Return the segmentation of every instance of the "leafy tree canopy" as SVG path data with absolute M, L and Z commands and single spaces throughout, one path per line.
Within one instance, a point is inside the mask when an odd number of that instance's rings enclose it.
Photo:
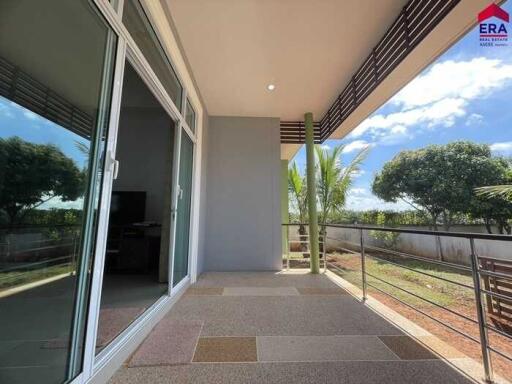
M 27 211 L 36 207 L 56 196 L 60 196 L 63 201 L 73 201 L 83 194 L 85 174 L 75 164 L 73 160 L 65 155 L 58 147 L 50 144 L 36 144 L 25 141 L 16 136 L 5 139 L 0 139 L 0 209 L 6 213 L 11 225 L 20 220 Z
M 506 176 L 509 166 L 507 160 L 499 157 L 493 157 L 488 145 L 462 141 L 458 141 L 444 145 L 431 145 L 421 149 L 401 152 L 390 161 L 385 164 L 381 172 L 376 175 L 372 187 L 373 193 L 385 201 L 395 202 L 399 200 L 406 201 L 414 207 L 428 212 L 432 219 L 432 224 L 436 226 L 438 217 L 442 215 L 447 230 L 453 214 L 472 212 L 477 204 L 474 189 L 481 186 L 501 184 Z

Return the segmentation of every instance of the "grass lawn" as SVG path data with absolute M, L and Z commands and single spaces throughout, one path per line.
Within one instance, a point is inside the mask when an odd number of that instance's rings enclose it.
M 418 295 L 438 304 L 449 307 L 468 306 L 474 306 L 475 297 L 472 289 L 465 288 L 452 283 L 421 274 L 422 272 L 471 286 L 473 285 L 472 276 L 462 271 L 421 261 L 403 259 L 405 258 L 385 256 L 388 260 L 415 270 L 413 271 L 399 267 L 371 257 L 371 252 L 366 259 L 366 268 L 368 273 L 389 283 Z M 328 255 L 328 260 L 333 262 L 340 269 L 339 274 L 349 281 L 359 286 L 361 285 L 361 264 L 359 255 L 334 253 Z M 423 308 L 428 308 L 433 305 L 367 275 L 368 282 L 410 304 Z M 378 256 L 382 258 L 383 254 Z
M 9 272 L 0 272 L 0 291 L 12 288 L 18 286 L 31 283 L 37 281 L 62 274 L 69 273 L 72 271 L 72 267 L 70 263 L 64 264 L 47 267 L 42 269 L 38 269 L 20 272 L 21 271 Z

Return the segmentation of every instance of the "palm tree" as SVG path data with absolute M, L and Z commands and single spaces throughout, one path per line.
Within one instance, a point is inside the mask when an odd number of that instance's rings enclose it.
M 362 163 L 370 150 L 368 146 L 359 151 L 352 161 L 345 167 L 342 165 L 341 156 L 345 145 L 334 147 L 331 151 L 327 148 L 318 145 L 315 147 L 317 160 L 317 193 L 320 211 L 320 215 L 319 219 L 321 226 L 321 236 L 325 236 L 326 229 L 325 225 L 329 216 L 333 211 L 342 209 L 345 205 L 347 192 L 352 184 L 355 176 L 360 169 Z
M 302 176 L 296 162 L 294 162 L 288 170 L 288 189 L 290 196 L 290 200 L 297 210 L 299 217 L 299 232 L 300 240 L 303 241 L 307 240 L 306 236 L 306 228 L 304 224 L 307 222 L 307 192 L 305 176 Z M 301 246 L 301 250 L 305 250 L 303 246 Z
M 478 196 L 489 197 L 487 198 L 500 197 L 512 201 L 512 185 L 496 185 L 494 186 L 487 186 L 483 187 L 475 188 L 475 191 Z

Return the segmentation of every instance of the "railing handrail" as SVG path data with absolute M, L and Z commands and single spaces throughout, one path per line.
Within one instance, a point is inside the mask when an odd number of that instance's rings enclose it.
M 26 229 L 35 228 L 68 228 L 81 227 L 81 224 L 64 224 L 60 223 L 62 224 L 17 224 L 9 226 L 10 225 L 0 225 L 0 230 Z
M 454 237 L 470 239 L 470 238 L 483 240 L 506 241 L 512 241 L 512 235 L 494 234 L 489 234 L 470 232 L 451 232 L 445 231 L 423 230 L 379 226 L 359 225 L 337 224 L 330 223 L 328 224 L 323 224 L 319 223 L 319 226 L 360 230 L 369 230 L 386 232 L 405 233 L 421 235 L 426 235 L 448 237 Z M 302 225 L 306 226 L 310 224 L 298 223 L 283 223 L 282 226 L 298 226 Z
M 55 258 L 47 259 L 35 262 L 27 263 L 21 265 L 17 265 L 13 267 L 9 267 L 0 269 L 0 273 L 3 273 L 15 271 L 22 269 L 26 269 L 31 268 L 38 265 L 48 264 L 54 262 L 56 262 L 62 260 L 71 260 L 73 259 L 73 255 L 66 255 L 68 256 L 63 256 Z

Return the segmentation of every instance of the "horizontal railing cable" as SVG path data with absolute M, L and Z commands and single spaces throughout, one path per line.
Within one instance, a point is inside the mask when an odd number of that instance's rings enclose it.
M 475 324 L 479 324 L 477 321 L 465 315 L 459 313 L 437 303 L 400 287 L 396 285 L 369 273 L 370 272 L 366 272 L 366 275 L 371 277 L 381 282 L 401 291 L 410 295 L 439 308 L 446 311 Z
M 480 343 L 480 341 L 476 338 L 450 325 L 445 322 L 443 322 L 436 318 L 417 308 L 407 303 L 393 295 L 377 287 L 370 283 L 366 283 L 371 287 L 384 294 L 390 297 L 411 309 L 422 314 L 423 315 L 440 324 L 463 336 L 476 343 Z

